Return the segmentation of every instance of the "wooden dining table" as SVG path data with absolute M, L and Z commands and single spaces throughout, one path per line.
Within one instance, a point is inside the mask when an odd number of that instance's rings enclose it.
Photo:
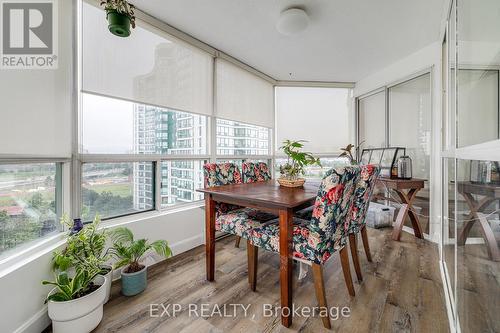
M 276 214 L 279 218 L 280 232 L 279 237 L 281 309 L 287 308 L 292 310 L 292 273 L 293 269 L 292 258 L 292 243 L 293 215 L 295 211 L 314 205 L 320 182 L 307 181 L 303 187 L 295 188 L 282 187 L 274 180 L 242 184 L 234 184 L 201 189 L 197 190 L 205 194 L 205 220 L 206 228 L 205 233 L 206 243 L 206 277 L 208 281 L 215 281 L 215 206 L 216 202 L 238 205 Z M 288 311 L 281 311 L 281 322 L 286 327 L 290 327 L 292 323 L 292 317 Z

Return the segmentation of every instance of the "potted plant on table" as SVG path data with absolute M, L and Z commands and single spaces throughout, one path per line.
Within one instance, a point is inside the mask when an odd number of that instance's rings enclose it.
M 129 3 L 125 0 L 102 0 L 100 4 L 105 6 L 106 16 L 108 23 L 108 28 L 111 33 L 117 36 L 122 37 L 127 37 L 131 34 L 130 27 L 135 28 L 135 16 L 134 12 L 135 6 Z
M 151 243 L 144 239 L 135 240 L 132 231 L 124 227 L 119 227 L 112 232 L 113 246 L 110 251 L 118 260 L 114 267 L 123 267 L 121 271 L 122 294 L 126 296 L 132 296 L 140 293 L 146 289 L 147 283 L 147 266 L 141 263 L 145 255 L 153 251 L 162 256 L 167 258 L 171 256 L 172 252 L 166 240 L 158 240 Z
M 285 140 L 282 147 L 278 148 L 281 150 L 287 155 L 287 162 L 283 165 L 280 166 L 280 177 L 278 181 L 280 185 L 288 187 L 301 187 L 305 182 L 304 178 L 299 177 L 305 173 L 304 167 L 311 165 L 316 165 L 321 166 L 319 158 L 315 158 L 310 152 L 302 152 L 303 143 L 307 141 L 301 140 L 297 141 Z

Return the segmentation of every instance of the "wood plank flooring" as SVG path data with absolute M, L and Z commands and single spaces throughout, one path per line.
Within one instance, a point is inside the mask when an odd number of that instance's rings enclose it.
M 320 317 L 295 316 L 291 328 L 287 329 L 280 325 L 280 317 L 264 317 L 263 304 L 279 305 L 279 255 L 260 250 L 256 292 L 251 291 L 248 284 L 246 245 L 243 241 L 239 249 L 234 247 L 234 238 L 229 237 L 216 243 L 216 265 L 215 282 L 207 282 L 205 278 L 204 247 L 199 247 L 150 268 L 148 289 L 138 296 L 127 298 L 119 294 L 119 282 L 113 285 L 112 300 L 104 307 L 104 319 L 94 332 L 214 332 L 404 332 L 448 332 L 448 324 L 438 264 L 438 251 L 436 245 L 404 233 L 401 242 L 391 241 L 391 229 L 375 230 L 369 228 L 368 232 L 373 259 L 372 263 L 367 262 L 360 240 L 358 246 L 364 280 L 361 284 L 356 281 L 352 263 L 351 267 L 357 296 L 350 298 L 343 280 L 338 254 L 329 260 L 324 269 L 326 296 L 329 307 L 349 307 L 351 315 L 332 320 L 332 331 L 324 329 Z M 311 270 L 303 280 L 297 280 L 299 266 L 295 267 L 293 288 L 295 306 L 316 306 Z M 202 304 L 223 306 L 232 311 L 231 304 L 241 304 L 249 307 L 247 316 L 239 306 L 236 310 L 236 316 L 228 317 L 211 316 L 206 318 L 189 311 L 189 304 L 197 305 L 199 310 Z M 150 317 L 150 304 L 161 304 L 166 307 L 170 304 L 180 304 L 182 310 L 174 316 L 159 316 L 163 308 L 153 312 L 157 317 Z

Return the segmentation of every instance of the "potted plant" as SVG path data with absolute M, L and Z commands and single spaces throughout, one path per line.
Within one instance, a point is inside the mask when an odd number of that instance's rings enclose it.
M 55 287 L 49 292 L 46 302 L 48 305 L 48 314 L 52 321 L 52 329 L 54 333 L 76 332 L 80 332 L 84 333 L 89 332 L 99 325 L 103 315 L 103 306 L 106 295 L 105 285 L 106 281 L 106 277 L 99 275 L 100 269 L 97 259 L 90 256 L 85 264 L 76 267 L 74 276 L 70 277 L 67 271 L 56 272 L 55 281 L 42 281 L 42 285 L 52 285 Z
M 357 159 L 354 156 L 359 150 L 364 141 L 363 141 L 356 147 L 352 144 L 348 144 L 345 148 L 341 148 L 339 149 L 343 152 L 339 155 L 339 157 L 348 159 L 350 164 L 353 165 L 357 165 L 358 163 Z M 353 152 L 353 147 L 354 149 L 354 155 Z
M 117 36 L 122 37 L 127 37 L 131 34 L 130 27 L 135 28 L 135 19 L 134 10 L 135 6 L 129 3 L 125 0 L 102 0 L 100 5 L 105 7 L 107 22 L 108 20 L 108 28 L 111 33 Z
M 67 239 L 66 246 L 62 251 L 55 251 L 53 258 L 53 269 L 56 271 L 68 271 L 73 270 L 79 266 L 85 264 L 91 257 L 95 261 L 100 270 L 99 274 L 107 278 L 105 284 L 106 294 L 105 303 L 107 303 L 110 297 L 113 270 L 112 266 L 106 263 L 110 256 L 105 250 L 105 246 L 107 238 L 107 232 L 103 229 L 99 229 L 101 219 L 97 213 L 93 222 L 75 229 L 75 224 L 71 225 L 68 218 L 65 214 L 60 222 L 69 227 L 69 234 Z
M 123 267 L 121 271 L 122 294 L 126 296 L 132 296 L 140 293 L 146 289 L 147 283 L 147 266 L 141 263 L 145 255 L 152 251 L 167 258 L 171 256 L 172 253 L 166 240 L 160 240 L 150 243 L 145 239 L 134 240 L 132 231 L 124 227 L 119 227 L 112 232 L 113 245 L 110 251 L 118 260 L 114 267 Z
M 283 165 L 280 166 L 280 177 L 278 181 L 280 185 L 288 187 L 299 187 L 303 185 L 306 179 L 298 177 L 305 173 L 304 168 L 309 165 L 316 165 L 321 166 L 319 158 L 315 158 L 311 153 L 300 151 L 303 147 L 304 140 L 295 141 L 285 140 L 280 148 L 287 156 L 287 162 Z

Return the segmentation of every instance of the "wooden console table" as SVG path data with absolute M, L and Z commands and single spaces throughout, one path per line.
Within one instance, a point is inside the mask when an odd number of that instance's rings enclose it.
M 413 178 L 408 180 L 404 179 L 392 179 L 383 177 L 379 177 L 377 182 L 389 190 L 393 190 L 398 195 L 401 200 L 401 206 L 395 222 L 393 226 L 393 231 L 392 236 L 393 240 L 400 241 L 402 229 L 406 216 L 408 215 L 412 224 L 415 236 L 422 239 L 423 237 L 422 230 L 419 221 L 418 216 L 415 212 L 412 205 L 418 191 L 424 188 L 424 179 Z M 397 202 L 395 199 L 383 197 L 386 200 Z
M 496 184 L 482 184 L 462 181 L 464 182 L 457 182 L 457 190 L 464 198 L 470 209 L 470 214 L 458 234 L 457 244 L 461 246 L 465 245 L 466 240 L 471 229 L 475 222 L 479 222 L 480 230 L 486 243 L 486 245 L 489 257 L 494 261 L 500 261 L 500 251 L 492 229 L 487 219 L 487 215 L 481 212 L 485 209 L 492 203 L 496 201 L 500 201 L 500 185 Z M 480 196 L 483 198 L 479 200 L 473 196 Z

